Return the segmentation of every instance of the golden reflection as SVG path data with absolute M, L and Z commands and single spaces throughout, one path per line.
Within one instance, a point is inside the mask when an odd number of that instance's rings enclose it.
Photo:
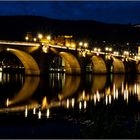
M 126 88 L 124 91 L 124 99 L 128 104 L 128 90 Z
M 120 88 L 122 83 L 124 82 L 125 76 L 126 75 L 113 75 L 113 82 L 115 86 L 116 89 Z
M 18 91 L 17 96 L 16 94 L 14 98 L 13 96 L 13 98 L 9 100 L 9 105 L 17 104 L 18 103 L 24 101 L 28 99 L 33 95 L 37 88 L 39 84 L 40 78 L 41 77 L 37 77 L 33 76 L 35 77 L 26 76 L 25 79 L 25 81 L 23 86 L 19 92 Z
M 33 114 L 36 114 L 36 108 L 34 106 L 33 110 Z
M 85 98 L 85 90 L 83 90 L 82 97 L 83 101 Z
M 50 115 L 50 109 L 47 109 L 47 112 L 46 115 L 48 119 Z
M 30 101 L 30 104 L 26 104 L 26 107 L 25 105 L 21 105 L 10 107 L 6 108 L 8 107 L 4 108 L 0 108 L 0 112 L 14 112 L 23 111 L 27 112 L 27 107 L 29 111 L 30 110 L 34 108 L 38 108 L 39 106 L 38 102 L 36 101 Z
M 109 104 L 111 104 L 111 98 L 112 98 L 110 94 L 109 96 Z
M 96 95 L 94 93 L 94 105 L 96 105 Z
M 6 103 L 7 108 L 9 105 L 9 98 L 7 98 Z
M 92 87 L 91 92 L 94 93 L 97 91 L 95 90 L 99 90 L 99 91 L 103 89 L 105 86 L 106 81 L 107 77 L 106 75 L 93 75 L 92 83 Z
M 67 103 L 66 104 L 67 108 L 69 108 L 69 103 L 70 105 L 69 100 L 70 99 L 67 99 Z
M 124 93 L 124 82 L 122 82 L 121 88 L 121 90 L 122 88 L 121 93 Z
M 107 95 L 111 94 L 110 87 L 109 87 L 105 89 L 105 94 L 107 94 Z
M 117 100 L 118 98 L 118 90 L 117 88 L 115 94 L 116 92 L 115 96 Z
M 115 101 L 116 95 L 116 88 L 114 87 L 116 87 L 114 83 L 113 86 L 113 97 Z
M 2 72 L 0 70 L 0 84 L 2 81 Z
M 79 102 L 79 107 L 80 111 L 82 108 L 82 104 L 83 103 Z
M 45 96 L 42 101 L 42 109 L 46 109 L 48 105 L 47 97 Z
M 73 99 L 72 97 L 72 107 L 74 107 L 75 101 L 74 97 Z
M 73 95 L 77 90 L 80 84 L 81 77 L 79 76 L 74 76 L 66 75 L 66 78 L 64 86 L 61 92 L 58 96 L 59 100 L 61 99 L 62 100 Z
M 88 108 L 87 107 L 87 101 L 84 101 L 84 109 Z
M 98 89 L 96 93 L 98 102 L 100 101 L 100 95 Z
M 138 93 L 137 92 L 137 84 L 135 82 L 134 89 L 134 94 Z
M 105 102 L 107 106 L 108 103 L 108 95 L 105 96 Z
M 26 105 L 25 110 L 25 117 L 27 117 L 28 113 L 28 109 Z
M 42 116 L 41 111 L 42 110 L 39 110 L 38 115 L 38 119 L 41 119 L 41 114 Z

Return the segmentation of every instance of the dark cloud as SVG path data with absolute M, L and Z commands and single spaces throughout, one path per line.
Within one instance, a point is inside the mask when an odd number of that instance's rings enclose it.
M 41 1 L 42 2 L 36 1 L 28 1 L 30 2 L 24 1 L 18 1 L 12 2 L 8 1 L 2 2 L 1 0 L 0 5 L 0 15 L 34 15 L 45 16 L 53 18 L 62 19 L 89 19 L 106 22 L 121 23 L 140 23 L 140 1 L 90 1 Z

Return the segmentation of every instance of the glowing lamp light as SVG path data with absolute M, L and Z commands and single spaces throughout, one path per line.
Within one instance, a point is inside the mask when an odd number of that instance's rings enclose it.
M 47 40 L 51 40 L 51 36 L 49 34 L 46 38 Z
M 32 40 L 35 42 L 38 40 L 35 38 Z
M 82 46 L 83 44 L 83 42 L 79 42 L 79 46 Z
M 102 49 L 98 48 L 98 52 L 101 52 L 101 50 Z
M 10 51 L 10 48 L 5 49 L 8 51 Z
M 68 47 L 70 47 L 70 44 L 68 43 L 65 45 Z
M 110 49 L 107 47 L 104 49 L 107 51 Z
M 94 48 L 94 51 L 97 51 L 97 48 Z
M 25 40 L 28 41 L 29 39 L 28 35 L 27 37 L 26 35 Z
M 42 34 L 38 34 L 38 38 L 41 39 L 43 38 L 43 35 Z
M 109 48 L 110 53 L 112 50 L 112 48 Z
M 72 43 L 74 44 L 71 44 L 71 47 L 74 48 L 76 47 L 76 44 Z
M 84 43 L 84 47 L 88 47 L 88 43 Z

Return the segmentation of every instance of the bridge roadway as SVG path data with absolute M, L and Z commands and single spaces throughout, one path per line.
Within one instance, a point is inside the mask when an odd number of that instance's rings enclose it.
M 90 63 L 92 66 L 92 73 L 104 74 L 112 72 L 113 73 L 125 73 L 129 72 L 140 73 L 140 69 L 139 60 L 131 57 L 127 57 L 123 55 L 118 55 L 111 53 L 103 52 L 99 52 L 87 49 L 75 48 L 68 47 L 49 44 L 43 43 L 21 42 L 17 41 L 8 41 L 0 40 L 0 53 L 10 52 L 18 57 L 18 58 L 22 63 L 25 69 L 25 74 L 30 75 L 39 75 L 48 72 L 48 68 L 50 63 L 50 61 L 52 61 L 54 56 L 57 55 L 61 57 L 64 60 L 65 64 L 65 70 L 67 74 L 80 74 L 84 72 L 86 72 L 86 66 Z

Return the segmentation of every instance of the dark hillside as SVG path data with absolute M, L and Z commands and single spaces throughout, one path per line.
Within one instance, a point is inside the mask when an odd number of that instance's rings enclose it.
M 0 40 L 24 40 L 25 35 L 28 31 L 34 34 L 38 34 L 36 32 L 49 33 L 56 35 L 66 34 L 69 35 L 73 35 L 78 39 L 100 40 L 119 41 L 131 41 L 136 42 L 140 40 L 140 28 L 137 28 L 130 25 L 110 24 L 93 21 L 85 20 L 76 21 L 60 20 L 50 19 L 45 17 L 31 16 L 0 16 Z

